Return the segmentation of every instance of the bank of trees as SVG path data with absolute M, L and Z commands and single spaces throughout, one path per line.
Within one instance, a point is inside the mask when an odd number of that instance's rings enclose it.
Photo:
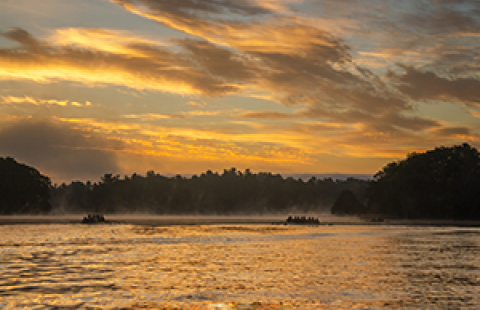
M 364 205 L 359 201 L 354 192 L 350 190 L 343 190 L 335 201 L 331 209 L 331 213 L 337 215 L 358 215 L 366 213 L 366 209 Z
M 467 144 L 450 147 L 439 147 L 423 153 L 410 153 L 405 160 L 390 163 L 376 174 L 366 190 L 366 204 L 360 206 L 353 198 L 351 192 L 339 197 L 331 211 L 335 214 L 382 214 L 394 218 L 417 219 L 480 219 L 480 158 L 478 150 Z
M 264 173 L 252 174 L 248 169 L 242 172 L 232 168 L 220 174 L 209 171 L 200 175 L 187 178 L 182 176 L 168 177 L 150 171 L 144 176 L 135 174 L 122 177 L 115 175 L 107 174 L 103 176 L 100 182 L 94 183 L 73 182 L 69 185 L 63 184 L 52 189 L 52 204 L 57 208 L 62 208 L 68 212 L 115 213 L 127 213 L 131 212 L 165 214 L 252 214 L 297 212 L 302 213 L 328 211 L 337 196 L 345 189 L 351 190 L 359 197 L 363 197 L 368 182 L 356 179 L 338 180 L 312 178 L 306 182 L 299 179 L 285 178 L 278 174 Z
M 449 219 L 480 219 L 480 158 L 478 150 L 467 144 L 450 147 L 441 147 L 422 153 L 410 153 L 405 160 L 390 163 L 375 175 L 375 179 L 370 184 L 367 190 L 368 205 L 366 212 L 373 213 L 387 214 L 399 218 L 421 218 L 432 219 L 436 218 Z
M 299 179 L 285 178 L 278 174 L 264 173 L 252 174 L 248 169 L 242 172 L 233 168 L 220 174 L 211 171 L 188 178 L 180 176 L 168 177 L 150 171 L 145 175 L 124 176 L 105 174 L 98 183 L 80 182 L 51 186 L 49 178 L 39 173 L 35 168 L 20 164 L 11 158 L 0 158 L 0 214 L 45 213 L 55 208 L 67 212 L 90 213 L 127 213 L 184 214 L 219 214 L 306 213 L 330 210 L 335 214 L 382 214 L 393 218 L 446 219 L 480 219 L 480 156 L 478 150 L 467 144 L 450 147 L 441 147 L 422 153 L 410 153 L 406 159 L 386 165 L 370 182 L 356 179 L 338 180 L 312 178 L 306 182 Z
M 51 210 L 51 206 L 49 202 L 50 198 L 50 190 L 51 184 L 49 178 L 39 173 L 38 169 L 19 163 L 10 157 L 4 158 L 0 157 L 0 214 L 20 214 L 31 213 L 36 214 L 47 213 Z

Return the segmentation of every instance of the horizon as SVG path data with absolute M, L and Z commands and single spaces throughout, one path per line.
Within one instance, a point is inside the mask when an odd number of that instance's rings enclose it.
M 331 179 L 334 181 L 344 181 L 350 178 L 367 181 L 373 179 L 373 175 L 365 174 L 342 174 L 338 173 L 326 174 L 284 174 L 278 173 L 281 177 L 285 179 L 291 177 L 297 180 L 301 180 L 305 182 L 314 177 L 318 180 Z M 52 182 L 52 185 L 58 186 L 64 183 L 66 184 L 70 184 L 73 182 L 80 182 L 85 183 L 89 181 L 92 183 L 96 183 L 101 181 L 101 175 L 95 180 L 71 180 L 60 182 Z M 156 174 L 170 178 L 174 178 L 178 175 L 182 176 L 183 178 L 190 179 L 194 176 L 199 176 L 207 172 L 206 171 L 198 174 L 165 174 L 154 172 Z M 145 177 L 147 173 L 140 173 L 132 172 L 134 173 L 120 175 L 121 174 L 112 174 L 115 175 L 119 175 L 120 178 L 127 176 L 131 176 L 135 174 L 140 176 Z M 252 174 L 267 173 L 271 172 L 265 171 L 259 171 L 257 172 L 252 172 Z M 223 174 L 223 171 L 211 171 L 214 173 Z M 276 175 L 277 173 L 271 173 Z
M 449 146 L 467 143 L 480 149 L 480 1 L 418 0 L 390 1 L 360 0 L 330 1 L 326 0 L 203 0 L 181 1 L 159 0 L 4 0 L 0 5 L 0 156 L 9 156 L 36 168 L 56 183 L 95 180 L 105 174 L 122 175 L 152 170 L 163 175 L 196 175 L 208 170 L 220 172 L 231 168 L 292 176 L 339 175 L 372 176 L 390 162 L 404 159 L 407 154 L 431 149 L 440 145 Z

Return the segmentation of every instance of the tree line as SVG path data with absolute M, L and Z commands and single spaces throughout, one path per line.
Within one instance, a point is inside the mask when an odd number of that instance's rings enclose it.
M 128 176 L 105 174 L 98 183 L 84 182 L 74 182 L 53 187 L 51 201 L 55 208 L 60 207 L 71 212 L 104 213 L 128 213 L 179 214 L 258 214 L 295 212 L 299 213 L 324 212 L 329 210 L 334 201 L 341 191 L 347 189 L 352 191 L 359 197 L 363 198 L 368 182 L 351 178 L 346 180 L 320 179 L 312 178 L 307 181 L 291 178 L 285 178 L 278 174 L 261 172 L 256 174 L 247 169 L 242 172 L 232 167 L 220 174 L 210 171 L 190 177 L 183 177 L 179 175 L 172 177 L 163 176 L 152 171 L 147 172 L 145 176 L 135 174 Z
M 480 219 L 480 156 L 478 150 L 468 144 L 449 147 L 440 147 L 421 153 L 408 154 L 406 159 L 387 164 L 369 181 L 350 178 L 346 180 L 320 179 L 312 178 L 307 181 L 265 172 L 253 173 L 248 169 L 242 172 L 234 168 L 224 170 L 222 174 L 210 171 L 187 178 L 182 176 L 168 177 L 150 171 L 143 175 L 135 174 L 128 176 L 105 174 L 98 183 L 73 181 L 69 184 L 52 185 L 49 178 L 39 173 L 37 169 L 17 162 L 12 158 L 0 158 L 0 214 L 45 213 L 58 209 L 73 213 L 142 213 L 165 214 L 263 214 L 312 213 L 330 210 L 334 214 L 343 215 L 379 214 L 393 218 L 450 219 Z
M 332 214 L 381 214 L 393 218 L 418 219 L 480 219 L 480 156 L 478 150 L 468 144 L 464 144 L 451 147 L 440 147 L 421 153 L 410 153 L 405 160 L 390 163 L 377 173 L 366 189 L 364 201 L 357 199 L 355 194 L 347 191 L 342 192 L 332 207 Z

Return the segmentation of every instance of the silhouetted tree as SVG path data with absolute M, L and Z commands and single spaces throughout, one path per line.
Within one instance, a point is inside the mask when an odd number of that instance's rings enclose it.
M 343 190 L 337 199 L 332 207 L 331 212 L 332 214 L 341 215 L 355 215 L 364 213 L 365 207 L 359 202 L 354 193 L 350 190 Z
M 367 189 L 368 211 L 372 213 L 385 214 L 401 218 L 423 218 L 480 219 L 480 160 L 479 151 L 467 144 L 450 147 L 441 147 L 422 153 L 413 153 L 408 155 L 407 159 L 397 162 L 390 163 L 375 175 L 375 179 Z
M 4 158 L 0 158 L 0 214 L 13 214 L 36 213 L 47 213 L 52 209 L 49 201 L 50 197 L 50 188 L 51 184 L 49 178 L 41 174 L 34 168 L 17 162 L 11 157 Z
M 157 174 L 153 170 L 147 172 L 145 176 L 134 174 L 130 177 L 121 178 L 110 174 L 104 175 L 99 183 L 81 186 L 75 182 L 52 189 L 53 201 L 55 205 L 65 201 L 75 206 L 74 210 L 78 210 L 77 206 L 83 206 L 83 211 L 92 213 L 101 212 L 105 213 L 116 212 L 144 212 L 160 214 L 241 214 L 286 213 L 291 210 L 297 212 L 312 212 L 324 210 L 331 204 L 343 189 L 350 189 L 360 198 L 369 182 L 358 180 L 351 180 L 341 181 L 312 179 L 307 182 L 290 178 L 284 179 L 281 175 L 263 172 L 255 174 L 248 169 L 242 172 L 234 168 L 224 170 L 222 175 L 209 170 L 199 176 L 193 176 L 187 179 L 179 175 L 172 177 L 167 177 Z

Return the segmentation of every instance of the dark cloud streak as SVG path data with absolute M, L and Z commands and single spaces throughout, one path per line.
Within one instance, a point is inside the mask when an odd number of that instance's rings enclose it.
M 435 72 L 427 71 L 421 71 L 411 66 L 404 66 L 400 66 L 405 70 L 404 74 L 398 75 L 394 75 L 396 81 L 402 83 L 398 87 L 399 90 L 416 100 L 434 100 L 459 102 L 471 107 L 480 107 L 480 79 L 470 78 L 448 78 L 437 75 Z
M 0 155 L 13 157 L 18 160 L 34 166 L 52 178 L 52 182 L 75 180 L 97 179 L 105 173 L 114 173 L 119 171 L 116 156 L 113 152 L 104 149 L 108 147 L 122 147 L 117 143 L 113 144 L 97 136 L 92 136 L 64 124 L 47 121 L 25 120 L 0 128 Z

